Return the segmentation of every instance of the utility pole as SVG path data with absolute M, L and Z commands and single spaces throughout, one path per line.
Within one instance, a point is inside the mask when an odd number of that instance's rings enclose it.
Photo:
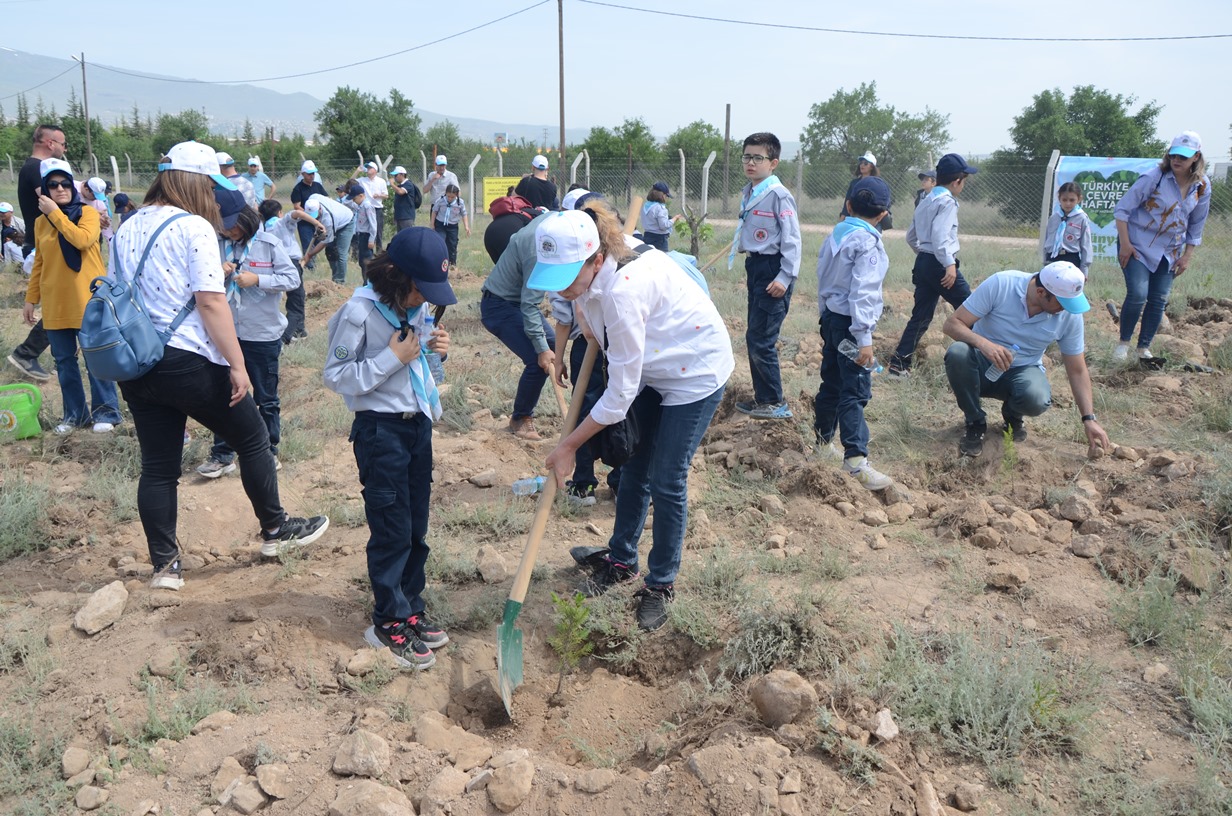
M 94 157 L 92 148 L 91 127 L 88 103 L 88 96 L 86 74 L 86 63 L 84 57 L 84 51 L 78 56 L 72 54 L 72 58 L 80 63 L 82 72 L 83 96 L 83 100 L 85 123 L 85 131 L 87 147 L 87 159 L 86 163 L 91 175 L 94 173 Z
M 564 33 L 563 28 L 563 0 L 558 0 L 558 34 L 559 56 L 559 101 L 560 133 L 559 168 L 561 175 L 561 184 L 559 189 L 563 191 L 567 186 L 567 177 L 565 169 L 567 165 L 566 150 L 565 103 Z

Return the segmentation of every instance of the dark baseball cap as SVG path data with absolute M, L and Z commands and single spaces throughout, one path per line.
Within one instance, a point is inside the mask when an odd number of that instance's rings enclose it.
M 878 209 L 889 209 L 891 202 L 891 193 L 889 185 L 880 177 L 869 176 L 859 179 L 853 187 L 850 199 L 855 200 L 859 198 L 861 193 L 867 191 L 871 197 L 867 202 Z
M 952 175 L 961 173 L 974 174 L 978 172 L 978 168 L 969 165 L 961 155 L 954 153 L 950 153 L 941 157 L 937 164 L 936 171 L 938 176 Z
M 652 185 L 652 189 L 663 193 L 668 198 L 672 197 L 667 183 L 662 181 L 657 181 Z
M 457 298 L 448 281 L 449 258 L 444 239 L 433 230 L 425 227 L 411 227 L 398 232 L 389 243 L 386 250 L 389 258 L 399 269 L 411 279 L 427 301 L 438 306 L 457 304 Z
M 932 178 L 930 179 L 936 180 L 938 174 L 934 171 L 930 171 L 926 170 L 918 173 L 918 179 L 922 181 L 927 178 Z
M 246 206 L 246 202 L 242 193 L 235 189 L 228 190 L 215 185 L 214 195 L 219 207 L 224 229 L 231 229 L 235 226 L 239 214 Z

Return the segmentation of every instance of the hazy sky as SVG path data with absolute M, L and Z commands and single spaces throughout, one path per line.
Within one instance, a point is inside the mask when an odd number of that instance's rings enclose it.
M 702 118 L 722 129 L 725 103 L 731 102 L 733 137 L 768 128 L 787 141 L 797 141 L 812 104 L 867 80 L 876 80 L 881 101 L 914 113 L 929 107 L 950 115 L 953 150 L 982 154 L 1008 144 L 1011 119 L 1042 89 L 1088 84 L 1165 105 L 1159 120 L 1161 139 L 1187 128 L 1200 131 L 1209 158 L 1227 160 L 1232 109 L 1225 84 L 1232 64 L 1232 39 L 1145 43 L 1022 43 L 926 40 L 779 30 L 659 16 L 565 0 L 567 126 L 615 125 L 628 116 L 642 116 L 660 139 L 687 122 Z M 179 3 L 129 0 L 115 6 L 43 0 L 0 0 L 5 9 L 4 45 L 61 57 L 84 49 L 89 60 L 142 71 L 212 80 L 239 80 L 327 68 L 429 42 L 531 5 L 537 0 L 469 0 L 451 3 L 300 0 L 296 3 L 214 0 L 187 19 Z M 761 3 L 732 0 L 614 0 L 618 4 L 741 20 L 893 32 L 1001 36 L 1130 37 L 1232 33 L 1232 1 L 1199 0 L 1178 6 L 1140 0 L 1095 0 L 1065 4 L 959 0 L 946 3 L 894 0 L 863 4 L 795 0 Z M 423 108 L 449 115 L 557 126 L 557 4 L 553 0 L 503 22 L 402 56 L 314 76 L 258 84 L 277 90 L 307 92 L 323 99 L 344 83 L 383 95 L 394 84 Z M 45 26 L 47 15 L 75 20 L 71 26 Z M 201 33 L 190 37 L 176 20 Z

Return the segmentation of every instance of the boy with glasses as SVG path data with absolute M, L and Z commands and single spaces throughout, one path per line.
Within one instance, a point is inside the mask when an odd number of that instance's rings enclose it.
M 736 402 L 736 409 L 757 419 L 790 419 L 793 415 L 783 395 L 777 343 L 780 330 L 788 311 L 794 284 L 798 276 L 801 251 L 801 235 L 793 196 L 774 174 L 779 162 L 781 143 L 772 132 L 753 133 L 744 140 L 741 161 L 748 182 L 743 189 L 737 231 L 729 257 L 728 268 L 733 267 L 736 251 L 748 253 L 745 263 L 748 297 L 748 313 L 746 337 L 754 395 L 754 400 Z

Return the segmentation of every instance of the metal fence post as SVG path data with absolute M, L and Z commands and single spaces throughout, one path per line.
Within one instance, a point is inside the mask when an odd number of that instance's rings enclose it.
M 683 149 L 678 149 L 680 164 L 680 195 L 682 207 L 687 203 L 686 168 L 686 158 Z
M 585 155 L 586 179 L 585 186 L 587 190 L 591 189 L 591 164 L 588 150 L 584 150 L 583 153 Z
M 702 168 L 701 187 L 701 209 L 703 217 L 708 213 L 708 187 L 710 170 L 717 157 L 717 151 L 711 151 Z
M 133 186 L 133 180 L 131 156 L 125 151 L 127 174 L 128 186 L 131 190 Z
M 798 152 L 796 159 L 796 173 L 795 188 L 797 196 L 797 205 L 799 208 L 805 199 L 803 184 L 804 168 L 804 158 L 802 152 Z M 797 212 L 797 220 L 800 220 L 801 213 Z
M 110 163 L 112 170 L 116 190 L 119 191 L 121 187 L 117 158 L 113 155 L 109 157 Z
M 1041 247 L 1047 240 L 1046 230 L 1052 207 L 1052 188 L 1056 170 L 1060 156 L 1059 150 L 1053 149 L 1049 161 L 1045 170 L 1044 185 L 1041 207 L 1040 223 L 1039 227 Z
M 570 166 L 570 178 L 569 180 L 571 185 L 576 183 L 577 169 L 585 157 L 585 151 L 581 151 L 573 160 Z
M 474 171 L 476 167 L 482 159 L 482 154 L 476 154 L 470 163 L 468 169 L 469 193 L 472 210 L 474 213 L 475 201 L 475 175 Z

